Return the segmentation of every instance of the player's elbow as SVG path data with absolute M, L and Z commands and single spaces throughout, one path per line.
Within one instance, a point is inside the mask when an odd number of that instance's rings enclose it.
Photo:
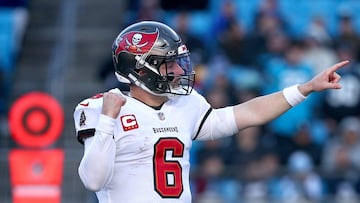
M 94 184 L 90 182 L 87 183 L 83 182 L 84 185 L 87 190 L 91 191 L 96 192 L 100 191 L 102 187 L 100 185 L 96 184 Z
M 86 181 L 82 180 L 83 183 L 86 189 L 90 191 L 96 192 L 100 191 L 103 186 L 95 182 L 90 181 Z
M 91 184 L 91 182 L 89 183 L 83 182 L 84 185 L 86 189 L 90 191 L 97 192 L 101 190 L 101 187 L 97 184 Z
M 104 185 L 103 181 L 101 181 L 97 178 L 96 177 L 92 177 L 92 175 L 82 169 L 82 167 L 79 167 L 78 172 L 81 180 L 86 189 L 87 189 L 94 192 L 100 191 L 103 187 Z

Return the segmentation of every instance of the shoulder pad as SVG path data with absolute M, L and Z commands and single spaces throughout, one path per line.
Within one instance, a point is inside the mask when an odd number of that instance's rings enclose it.
M 95 129 L 96 125 L 97 125 L 98 119 L 101 113 L 102 106 L 103 100 L 102 98 L 103 94 L 101 93 L 95 95 L 80 102 L 76 107 L 73 115 L 76 132 L 78 139 L 82 139 L 86 137 L 89 137 L 89 132 L 92 132 L 92 129 Z
M 81 108 L 100 108 L 102 104 L 103 98 L 103 93 L 98 93 L 100 94 L 97 94 L 89 98 L 85 99 L 78 104 L 76 108 L 76 109 Z

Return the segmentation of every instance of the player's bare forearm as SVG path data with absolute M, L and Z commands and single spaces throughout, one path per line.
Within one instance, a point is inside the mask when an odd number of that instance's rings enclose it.
M 255 98 L 247 102 L 240 104 L 236 105 L 234 108 L 235 117 L 238 128 L 241 129 L 252 126 L 261 125 L 271 121 L 284 113 L 292 107 L 284 96 L 284 92 L 280 91 L 275 93 Z M 340 68 L 345 66 L 350 61 L 342 61 L 330 67 L 322 72 L 318 74 L 310 80 L 304 83 L 297 86 L 298 90 L 303 96 L 307 96 L 313 92 L 317 92 L 329 89 L 339 89 L 342 87 L 339 83 L 341 77 L 335 72 Z
M 235 117 L 237 125 L 239 129 L 243 129 L 252 126 L 262 125 L 274 119 L 282 114 L 292 107 L 290 105 L 285 99 L 282 92 L 278 92 L 263 96 L 257 97 L 241 104 L 236 105 L 234 108 Z

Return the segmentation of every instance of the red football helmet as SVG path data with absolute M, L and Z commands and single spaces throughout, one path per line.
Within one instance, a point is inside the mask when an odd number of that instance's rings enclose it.
M 193 88 L 195 76 L 191 63 L 188 50 L 181 40 L 178 34 L 168 26 L 162 23 L 151 21 L 144 21 L 130 25 L 121 32 L 113 43 L 112 50 L 113 60 L 117 77 L 120 82 L 131 83 L 136 85 L 155 95 L 186 95 L 190 94 Z M 166 71 L 167 75 L 162 75 L 159 70 L 160 65 L 175 61 L 183 70 L 185 74 L 179 75 Z M 174 81 L 178 82 L 175 86 Z M 141 69 L 141 75 L 139 73 Z

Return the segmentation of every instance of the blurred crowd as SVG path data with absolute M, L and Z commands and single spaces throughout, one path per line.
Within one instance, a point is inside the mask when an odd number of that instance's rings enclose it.
M 119 31 L 126 26 L 139 20 L 155 20 L 167 23 L 177 31 L 190 50 L 192 60 L 196 73 L 196 90 L 203 95 L 214 108 L 245 102 L 253 97 L 281 90 L 285 87 L 309 80 L 312 76 L 339 61 L 350 60 L 350 64 L 340 70 L 342 89 L 311 95 L 302 103 L 267 125 L 246 129 L 233 136 L 219 140 L 193 143 L 191 160 L 192 164 L 191 185 L 194 203 L 249 203 L 285 202 L 290 203 L 320 203 L 324 202 L 345 203 L 360 202 L 360 71 L 359 67 L 360 51 L 360 36 L 356 25 L 357 19 L 351 5 L 357 1 L 324 0 L 320 1 L 336 6 L 338 2 L 347 2 L 350 9 L 341 9 L 333 8 L 332 16 L 312 15 L 307 23 L 300 28 L 293 24 L 288 14 L 295 11 L 284 10 L 281 6 L 285 2 L 295 4 L 299 1 L 283 0 L 222 0 L 171 0 L 133 0 L 128 3 L 128 12 L 123 15 L 123 24 L 119 27 Z M 107 89 L 117 86 L 124 90 L 127 86 L 117 83 L 110 56 L 98 70 L 98 75 Z M 239 7 L 248 3 L 255 7 L 246 21 L 239 14 Z M 6 113 L 6 90 L 0 89 L 0 120 Z M 5 68 L 0 68 L 0 88 L 7 88 L 5 73 Z M 330 27 L 329 19 L 334 19 Z M 10 3 L 16 1 L 2 1 Z M 302 14 L 307 15 L 303 9 Z
M 287 17 L 279 5 L 286 1 L 276 0 L 264 0 L 254 1 L 255 8 L 249 26 L 245 26 L 238 14 L 242 1 L 233 1 L 229 0 L 189 1 L 185 4 L 158 0 L 129 1 L 129 11 L 124 16 L 123 27 L 139 20 L 158 20 L 168 24 L 178 32 L 190 50 L 193 64 L 197 74 L 196 88 L 215 108 L 245 102 L 253 97 L 277 91 L 294 84 L 305 82 L 317 73 L 341 60 L 350 60 L 350 65 L 340 70 L 342 89 L 310 95 L 306 101 L 295 107 L 279 118 L 264 126 L 248 128 L 231 137 L 214 141 L 193 143 L 191 160 L 192 164 L 192 188 L 195 203 L 240 202 L 262 203 L 269 202 L 327 202 L 346 203 L 359 202 L 360 185 L 360 71 L 358 62 L 360 55 L 360 39 L 355 24 L 355 18 L 351 10 L 335 9 L 331 16 L 313 16 L 303 29 L 295 32 Z M 99 75 L 109 89 L 117 84 L 113 74 L 112 63 L 109 61 L 99 68 Z M 195 19 L 194 14 L 200 10 L 204 14 L 206 21 Z M 327 18 L 335 18 L 334 30 L 330 31 Z M 214 1 L 218 2 L 217 12 L 213 12 L 209 7 Z

